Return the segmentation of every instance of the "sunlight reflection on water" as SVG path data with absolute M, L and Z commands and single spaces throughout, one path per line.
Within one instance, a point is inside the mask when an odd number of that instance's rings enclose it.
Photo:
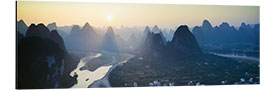
M 90 85 L 95 81 L 101 79 L 107 74 L 109 70 L 112 66 L 113 65 L 106 66 L 102 66 L 97 69 L 96 70 L 92 72 L 88 70 L 82 70 L 81 72 L 80 68 L 84 66 L 88 60 L 91 60 L 93 58 L 97 58 L 103 55 L 101 53 L 97 53 L 97 54 L 93 56 L 93 55 L 88 56 L 84 58 L 82 58 L 77 66 L 78 67 L 69 74 L 72 76 L 74 76 L 76 71 L 77 75 L 78 75 L 77 81 L 79 82 L 72 87 L 73 88 L 86 88 Z

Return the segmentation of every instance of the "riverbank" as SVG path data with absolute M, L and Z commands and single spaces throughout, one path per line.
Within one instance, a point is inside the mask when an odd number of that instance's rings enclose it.
M 92 72 L 86 69 L 87 70 L 83 70 L 81 69 L 86 67 L 84 67 L 87 62 L 91 61 L 91 59 L 100 57 L 103 54 L 99 53 L 88 53 L 90 54 L 86 56 L 81 59 L 80 60 L 79 65 L 78 63 L 77 68 L 70 73 L 71 76 L 77 75 L 78 76 L 77 79 L 77 84 L 76 84 L 70 88 L 86 88 L 92 83 L 95 81 L 100 79 L 105 76 L 107 71 L 108 71 L 110 67 L 111 69 L 111 66 L 104 66 L 100 67 L 96 70 Z
M 213 54 L 219 56 L 231 58 L 244 59 L 250 60 L 259 61 L 259 57 L 254 57 L 243 55 L 229 54 L 223 54 L 211 52 L 209 52 L 209 54 Z
M 118 66 L 122 66 L 123 64 L 127 62 L 127 60 L 131 59 L 130 58 L 126 60 L 117 64 L 118 65 L 113 65 L 113 67 L 109 69 L 108 73 L 101 79 L 94 82 L 89 86 L 89 88 L 93 88 L 104 87 L 111 87 L 109 80 L 109 76 L 110 72 Z
M 129 60 L 129 59 L 134 57 L 134 55 L 128 54 L 124 53 L 126 54 L 120 54 L 122 58 L 118 59 L 117 58 L 118 62 L 116 61 L 111 61 L 113 62 L 109 64 L 112 65 L 112 66 L 107 73 L 103 78 L 94 82 L 90 85 L 87 87 L 91 88 L 106 87 L 111 87 L 109 80 L 109 76 L 110 72 L 118 66 L 121 66 Z M 123 58 L 124 57 L 126 58 Z
M 108 73 L 117 66 L 120 65 L 125 62 L 129 59 L 133 57 L 133 55 L 124 53 L 116 53 L 110 52 L 102 51 L 98 53 L 91 52 L 87 52 L 88 55 L 85 55 L 85 57 L 81 58 L 79 64 L 78 63 L 77 68 L 70 73 L 71 76 L 77 75 L 78 76 L 77 80 L 77 84 L 71 87 L 73 88 L 86 88 L 91 86 L 96 87 L 110 87 L 110 83 L 108 81 Z

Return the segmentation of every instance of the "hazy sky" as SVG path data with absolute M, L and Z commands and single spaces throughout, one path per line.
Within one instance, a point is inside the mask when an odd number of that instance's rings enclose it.
M 115 3 L 104 3 L 82 2 L 62 2 L 22 1 L 17 1 L 17 20 L 23 19 L 28 26 L 32 23 L 42 23 L 47 24 L 52 22 L 56 22 L 58 26 L 71 25 L 75 24 L 82 25 L 86 22 L 88 22 L 92 25 L 98 27 L 111 25 L 117 27 L 121 25 L 130 26 L 144 26 L 148 25 L 150 26 L 157 25 L 163 28 L 173 28 L 177 26 L 182 24 L 186 24 L 190 27 L 193 27 L 195 25 L 201 25 L 203 20 L 206 19 L 210 21 L 214 25 L 218 25 L 224 22 L 228 22 L 232 25 L 239 26 L 243 22 L 254 24 L 259 23 L 259 6 L 225 6 L 203 5 L 185 5 L 163 4 L 137 4 Z

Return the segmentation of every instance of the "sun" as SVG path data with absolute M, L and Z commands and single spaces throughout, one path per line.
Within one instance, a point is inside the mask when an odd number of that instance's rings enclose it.
M 112 16 L 107 16 L 107 21 L 111 22 L 112 20 Z

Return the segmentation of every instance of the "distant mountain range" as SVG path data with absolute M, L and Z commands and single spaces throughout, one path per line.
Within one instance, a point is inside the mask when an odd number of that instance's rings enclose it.
M 87 51 L 91 50 L 89 51 L 97 50 L 99 46 L 100 46 L 102 41 L 102 37 L 96 33 L 96 31 L 92 26 L 91 27 L 89 23 L 85 23 L 85 24 L 81 29 L 78 25 L 74 25 L 72 28 L 70 33 L 66 38 L 67 43 L 66 44 L 69 50 L 76 50 Z
M 204 20 L 202 26 L 195 26 L 192 31 L 199 43 L 200 44 L 202 45 L 207 44 L 216 44 L 221 45 L 219 44 L 237 43 L 246 43 L 255 44 L 259 44 L 259 24 L 255 24 L 253 28 L 250 24 L 248 24 L 242 23 L 239 29 L 237 31 L 236 28 L 234 26 L 230 26 L 227 22 L 224 22 L 218 26 L 213 27 L 209 21 L 208 20 Z
M 50 22 L 47 26 L 47 27 L 50 31 L 53 30 L 57 30 L 57 26 L 55 22 L 51 23 Z
M 215 44 L 220 45 L 220 44 L 243 43 L 259 44 L 259 24 L 252 25 L 248 24 L 242 23 L 239 29 L 238 30 L 233 26 L 229 25 L 228 23 L 224 22 L 218 26 L 212 26 L 210 22 L 208 20 L 204 20 L 202 24 L 202 26 L 197 26 L 193 27 L 192 32 L 200 45 Z M 103 47 L 102 46 L 104 36 L 106 33 L 106 31 L 98 30 L 96 29 L 88 23 L 85 23 L 83 27 L 81 29 L 79 25 L 73 25 L 71 30 L 70 33 L 67 32 L 63 30 L 57 30 L 58 28 L 55 22 L 52 23 L 48 24 L 47 26 L 49 30 L 44 30 L 38 31 L 31 34 L 34 35 L 40 33 L 48 33 L 53 30 L 55 30 L 58 32 L 65 42 L 65 45 L 68 50 L 94 51 L 98 50 Z M 141 34 L 130 33 L 129 37 L 127 38 L 122 36 L 128 36 L 126 35 L 120 35 L 124 33 L 113 34 L 116 40 L 116 42 L 121 47 L 117 48 L 121 51 L 127 52 L 131 52 L 137 49 L 143 44 L 146 39 L 148 32 L 155 34 L 160 34 L 165 45 L 173 40 L 175 30 L 169 29 L 171 30 L 164 30 L 160 29 L 156 24 L 151 30 L 149 26 L 146 26 L 144 32 L 141 32 Z M 25 30 L 29 28 L 25 24 L 23 20 L 19 20 L 17 26 L 18 24 L 17 30 L 20 34 L 17 35 L 20 37 L 26 35 L 27 30 Z M 41 37 L 48 37 L 47 34 L 45 35 L 41 35 Z M 29 30 L 30 33 L 33 30 Z M 32 35 L 27 35 L 30 36 Z
M 17 73 L 18 82 L 17 87 L 22 88 L 55 88 L 68 87 L 72 86 L 77 79 L 78 78 L 69 76 L 70 72 L 75 68 L 78 63 L 69 53 L 69 51 L 77 51 L 98 52 L 102 50 L 117 53 L 121 52 L 134 54 L 137 57 L 147 58 L 149 60 L 174 60 L 181 61 L 181 64 L 188 63 L 191 67 L 197 59 L 203 59 L 201 62 L 208 61 L 207 57 L 203 57 L 204 53 L 199 45 L 211 44 L 224 45 L 222 44 L 245 43 L 251 43 L 259 46 L 259 24 L 252 26 L 248 24 L 242 23 L 240 28 L 237 31 L 234 26 L 230 26 L 228 23 L 224 22 L 221 25 L 213 27 L 209 21 L 204 20 L 202 26 L 195 26 L 191 33 L 191 31 L 187 25 L 181 25 L 175 30 L 169 30 L 169 32 L 162 30 L 156 25 L 151 30 L 149 26 L 146 26 L 144 30 L 141 31 L 141 35 L 136 35 L 135 33 L 131 33 L 129 37 L 123 37 L 119 34 L 115 33 L 113 27 L 109 26 L 105 32 L 96 29 L 87 22 L 82 28 L 78 25 L 73 25 L 70 34 L 58 29 L 55 22 L 51 23 L 46 26 L 43 24 L 32 24 L 28 27 L 23 20 L 17 21 L 17 65 L 18 75 Z M 160 65 L 159 62 L 155 62 L 155 65 Z M 216 56 L 210 56 L 213 58 L 220 58 Z M 193 60 L 192 62 L 188 61 L 189 59 Z M 201 56 L 204 58 L 196 58 Z M 215 63 L 215 61 L 211 61 L 211 63 Z

